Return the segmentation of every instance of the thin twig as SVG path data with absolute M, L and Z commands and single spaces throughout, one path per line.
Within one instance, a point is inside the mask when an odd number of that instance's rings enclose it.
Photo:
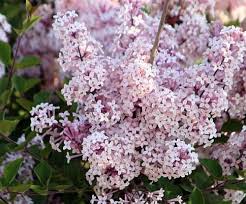
M 17 44 L 15 52 L 13 57 L 13 61 L 9 71 L 8 80 L 8 86 L 10 85 L 11 79 L 13 75 L 15 70 L 15 66 L 18 53 L 20 47 L 20 43 L 23 37 L 24 33 L 22 31 L 21 33 L 17 40 Z M 31 15 L 27 13 L 27 21 L 29 21 L 31 17 Z
M 6 141 L 13 144 L 18 145 L 15 141 L 10 138 L 5 136 L 1 134 L 0 133 L 0 137 L 1 137 Z
M 83 61 L 83 56 L 81 55 L 80 48 L 78 46 L 78 50 L 79 56 L 81 61 Z
M 12 139 L 1 134 L 0 133 L 0 137 L 1 137 L 6 141 L 9 143 L 13 144 L 17 146 L 20 145 L 13 140 Z M 27 153 L 32 156 L 35 160 L 40 161 L 40 159 L 34 154 L 27 149 L 29 148 L 25 148 L 23 151 Z
M 156 51 L 159 45 L 160 37 L 163 27 L 164 24 L 166 20 L 167 13 L 169 2 L 169 0 L 165 0 L 163 7 L 163 9 L 161 19 L 159 25 L 157 34 L 152 48 L 151 51 L 149 63 L 152 64 L 153 64 L 154 60 L 155 59 Z
M 92 190 L 78 189 L 66 189 L 62 190 L 49 190 L 47 191 L 47 195 L 63 194 L 70 194 L 84 192 L 93 192 Z M 32 196 L 39 195 L 39 194 L 33 191 L 27 191 L 26 193 L 25 191 L 25 195 Z M 7 192 L 11 194 L 12 193 L 21 195 L 22 194 L 24 193 L 14 191 L 15 192 L 9 191 Z
M 6 200 L 1 196 L 0 195 L 0 200 L 1 200 L 6 204 L 8 204 L 8 201 Z
M 8 81 L 8 86 L 10 85 L 11 79 L 14 73 L 14 70 L 15 66 L 18 53 L 20 45 L 21 39 L 22 41 L 23 34 L 21 34 L 17 41 L 17 44 L 15 52 L 13 57 L 13 61 L 11 66 L 9 70 Z
M 238 180 L 232 183 L 229 183 L 232 181 L 228 180 L 225 181 L 221 183 L 216 185 L 216 186 L 206 189 L 205 191 L 210 191 L 208 192 L 216 190 L 223 189 L 227 183 L 233 184 L 235 184 L 233 185 L 238 184 L 246 181 L 244 180 Z

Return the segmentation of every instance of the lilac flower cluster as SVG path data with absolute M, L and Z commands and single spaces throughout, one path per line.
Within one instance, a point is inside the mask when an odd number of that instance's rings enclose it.
M 157 203 L 161 201 L 164 195 L 164 190 L 162 189 L 159 190 L 154 192 L 149 193 L 151 192 L 145 193 L 147 192 L 137 191 L 127 192 L 124 196 L 124 198 L 121 198 L 117 201 L 112 199 L 108 200 L 107 196 L 97 196 L 99 197 L 93 196 L 91 200 L 91 204 L 108 204 L 106 203 L 115 204 L 128 204 L 126 203 L 139 204 L 151 203 L 153 204 Z M 173 204 L 169 202 L 167 202 L 170 204 Z
M 0 39 L 1 41 L 8 42 L 8 38 L 7 34 L 11 32 L 11 26 L 7 21 L 6 17 L 4 15 L 0 14 Z
M 168 11 L 167 21 L 163 29 L 154 62 L 150 63 L 151 51 L 160 19 L 160 11 L 156 8 L 148 14 L 142 10 L 146 1 L 129 0 L 116 2 L 106 1 L 101 1 L 94 5 L 103 5 L 95 10 L 85 7 L 88 19 L 98 19 L 97 24 L 91 23 L 87 29 L 83 21 L 87 22 L 80 12 L 70 11 L 63 13 L 57 13 L 53 27 L 57 37 L 61 40 L 63 46 L 60 51 L 59 62 L 62 70 L 71 76 L 71 80 L 64 86 L 62 93 L 68 105 L 77 104 L 77 110 L 74 114 L 67 111 L 56 114 L 58 107 L 45 103 L 38 105 L 32 109 L 31 128 L 41 135 L 49 137 L 52 148 L 58 151 L 66 150 L 68 161 L 76 157 L 80 157 L 91 164 L 86 177 L 90 184 L 96 183 L 95 190 L 100 197 L 92 199 L 92 203 L 125 203 L 129 202 L 142 203 L 147 200 L 151 203 L 158 203 L 160 199 L 148 200 L 146 193 L 135 191 L 134 195 L 120 201 L 110 202 L 112 191 L 125 189 L 135 177 L 144 174 L 152 181 L 156 181 L 162 176 L 170 179 L 184 177 L 190 174 L 198 164 L 198 156 L 194 146 L 209 147 L 220 134 L 216 125 L 215 121 L 222 118 L 227 111 L 232 117 L 245 118 L 244 93 L 245 77 L 240 75 L 245 68 L 246 50 L 246 34 L 236 27 L 224 27 L 218 22 L 208 23 L 205 16 L 207 12 L 213 13 L 214 1 L 206 0 L 183 0 L 181 4 L 178 0 L 171 0 Z M 240 154 L 243 161 L 237 160 L 223 166 L 226 172 L 230 170 L 230 164 L 245 165 L 245 154 L 240 152 L 238 140 L 232 134 L 229 148 L 223 146 L 211 153 L 213 158 L 224 159 L 219 155 L 224 155 L 223 149 L 231 152 L 226 156 Z M 90 25 L 98 25 L 92 29 Z M 230 147 L 235 146 L 235 151 Z M 155 2 L 160 5 L 160 1 Z
M 227 175 L 231 175 L 235 169 L 237 169 L 242 170 L 246 168 L 246 127 L 244 126 L 242 131 L 239 133 L 232 133 L 227 143 L 223 144 L 214 145 L 214 146 L 210 148 L 211 153 L 211 157 L 218 160 L 223 169 L 223 174 Z
M 11 31 L 11 26 L 7 21 L 6 17 L 4 15 L 0 14 L 0 41 L 7 42 L 8 42 L 8 36 L 7 36 Z M 0 60 L 0 79 L 5 73 L 5 69 L 4 65 Z
M 46 84 L 44 84 L 44 88 L 54 88 L 59 86 L 60 81 L 59 77 L 60 73 L 58 68 L 59 66 L 56 60 L 58 51 L 60 48 L 60 43 L 55 37 L 54 33 L 52 29 L 52 24 L 54 12 L 50 4 L 44 4 L 39 7 L 35 13 L 40 19 L 36 25 L 30 30 L 26 32 L 18 39 L 20 43 L 18 51 L 18 58 L 25 56 L 32 56 L 34 55 L 40 58 L 41 64 L 38 68 L 36 67 L 31 69 L 19 71 L 19 74 L 30 76 L 37 76 L 41 77 Z

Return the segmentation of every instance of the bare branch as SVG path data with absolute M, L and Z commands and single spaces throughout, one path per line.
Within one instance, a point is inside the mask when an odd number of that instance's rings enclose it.
M 163 7 L 163 10 L 161 18 L 159 25 L 157 34 L 152 48 L 151 51 L 149 62 L 149 63 L 153 64 L 155 58 L 156 52 L 157 49 L 159 45 L 160 37 L 163 27 L 164 24 L 166 20 L 167 13 L 169 2 L 169 0 L 165 0 Z

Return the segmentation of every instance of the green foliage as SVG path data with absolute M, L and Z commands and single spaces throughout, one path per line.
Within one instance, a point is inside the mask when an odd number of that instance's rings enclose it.
M 36 193 L 40 195 L 47 196 L 48 195 L 48 191 L 46 187 L 37 185 L 31 185 L 30 189 L 31 187 L 31 191 L 32 190 Z
M 11 184 L 15 178 L 21 165 L 23 161 L 23 159 L 17 159 L 13 161 L 12 161 L 5 166 L 4 171 L 3 177 L 2 181 L 3 181 L 2 183 L 7 186 Z
M 213 177 L 217 178 L 221 178 L 222 176 L 222 169 L 219 163 L 218 162 L 218 161 L 210 159 L 200 159 L 200 163 L 204 166 Z
M 186 178 L 185 179 L 181 179 L 179 186 L 186 192 L 192 193 L 191 192 L 193 191 L 193 187 L 194 187 L 192 183 Z
M 34 106 L 35 105 L 39 104 L 43 102 L 48 102 L 51 95 L 49 92 L 45 91 L 40 91 L 39 93 L 35 94 L 33 98 L 34 102 Z
M 18 14 L 20 10 L 16 4 L 15 5 L 13 4 L 4 4 L 1 8 L 1 13 L 5 15 L 9 20 L 13 18 L 18 15 Z
M 195 185 L 200 189 L 205 189 L 213 185 L 214 183 L 214 179 L 210 176 L 208 176 L 202 168 L 198 168 L 196 171 L 195 170 L 191 176 L 192 179 Z
M 245 180 L 233 180 L 235 181 L 230 181 L 226 182 L 225 186 L 223 186 L 227 189 L 238 190 L 246 192 L 246 184 Z
M 12 93 L 11 90 L 7 90 L 9 89 L 5 90 L 2 92 L 1 91 L 0 98 L 0 110 L 1 110 L 8 104 L 10 97 Z
M 4 143 L 1 144 L 0 142 L 0 159 L 6 152 L 10 152 L 10 147 L 9 146 L 11 145 Z
M 39 180 L 42 185 L 47 186 L 49 184 L 52 173 L 52 170 L 50 166 L 47 162 L 43 161 L 41 161 L 34 169 L 34 171 Z
M 234 119 L 232 119 L 228 121 L 223 124 L 222 129 L 223 132 L 240 132 L 242 130 L 243 124 L 242 125 L 241 121 Z
M 35 78 L 26 79 L 22 77 L 18 76 L 14 76 L 13 79 L 13 84 L 16 90 L 21 93 L 25 93 L 26 92 L 32 88 L 39 83 L 40 83 L 40 80 Z
M 19 122 L 18 120 L 0 120 L 0 134 L 1 134 L 6 137 L 7 137 L 12 133 Z
M 35 56 L 25 56 L 16 63 L 16 68 L 19 69 L 31 68 L 36 65 L 39 65 L 41 63 L 39 58 Z
M 194 189 L 191 194 L 189 200 L 189 204 L 205 204 L 205 200 L 203 194 L 198 188 L 194 188 Z
M 181 196 L 183 193 L 181 187 L 180 187 L 176 184 L 168 179 L 163 177 L 160 178 L 157 182 L 153 183 L 146 178 L 144 176 L 143 180 L 145 181 L 144 183 L 148 191 L 152 192 L 160 189 L 161 187 L 164 191 L 165 189 L 165 198 L 168 199 L 172 199 L 178 197 L 176 196 Z
M 19 185 L 10 186 L 9 189 L 11 192 L 18 193 L 23 193 L 29 190 L 31 186 L 31 184 L 17 184 Z
M 25 9 L 23 6 L 23 1 L 19 0 L 1 0 L 0 3 L 0 13 L 6 16 L 8 20 L 14 28 L 17 27 L 19 27 L 22 23 L 23 19 L 25 16 Z M 13 34 L 12 38 L 14 36 Z
M 32 109 L 33 105 L 32 101 L 29 100 L 24 98 L 20 98 L 16 100 L 17 103 L 26 110 L 29 111 Z
M 225 24 L 225 26 L 235 26 L 239 27 L 240 26 L 240 22 L 239 19 L 235 19 L 237 20 L 232 20 Z
M 24 21 L 23 26 L 23 27 L 20 33 L 18 33 L 19 35 L 25 32 L 26 32 L 32 28 L 40 19 L 40 17 L 38 16 L 31 16 L 31 18 L 28 18 Z
M 6 90 L 8 86 L 7 87 L 8 83 L 8 78 L 6 77 L 2 77 L 0 80 L 0 93 L 1 93 Z
M 6 65 L 10 65 L 11 63 L 11 48 L 9 44 L 5 42 L 1 41 L 0 42 L 0 61 L 1 61 Z

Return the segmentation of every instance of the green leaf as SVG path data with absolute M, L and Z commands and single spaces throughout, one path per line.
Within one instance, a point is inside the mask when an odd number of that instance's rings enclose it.
M 30 20 L 29 18 L 25 20 L 23 24 L 22 33 L 26 32 L 32 28 L 41 18 L 38 16 L 31 16 Z
M 241 176 L 242 177 L 246 178 L 246 169 L 242 170 L 236 170 L 237 174 Z
M 204 197 L 202 193 L 198 188 L 194 188 L 194 189 L 191 194 L 189 200 L 189 204 L 205 204 L 205 202 Z
M 11 192 L 22 193 L 23 193 L 30 189 L 31 185 L 32 184 L 17 184 L 19 185 L 11 186 L 8 188 Z
M 32 6 L 32 5 L 29 0 L 26 0 L 26 11 L 30 14 L 31 14 Z
M 32 109 L 33 103 L 31 101 L 24 98 L 19 98 L 21 99 L 17 99 L 16 102 L 22 107 L 26 110 L 29 111 Z
M 0 143 L 0 156 L 3 156 L 5 153 L 10 151 L 9 145 L 7 142 L 6 144 L 2 143 L 1 145 Z
M 47 162 L 43 161 L 41 161 L 34 169 L 34 171 L 42 185 L 46 185 L 46 186 L 48 185 L 52 174 L 52 170 L 50 166 Z
M 68 164 L 64 162 L 64 157 L 61 157 L 61 161 L 62 160 L 64 164 L 61 165 L 65 166 L 62 168 L 64 168 L 64 172 L 65 176 L 67 176 L 70 180 L 71 181 L 76 185 L 78 186 L 80 185 L 82 181 L 82 176 L 84 175 L 82 175 L 80 162 L 79 162 L 75 160 L 70 160 L 72 161 Z M 52 156 L 58 155 L 58 156 L 62 155 L 60 153 L 58 154 L 54 154 L 54 152 Z M 59 162 L 59 158 L 56 157 L 56 162 Z
M 222 129 L 223 132 L 240 132 L 242 130 L 243 124 L 241 123 L 242 122 L 236 119 L 232 119 L 228 121 L 223 124 Z
M 8 85 L 8 78 L 6 77 L 2 77 L 0 80 L 0 93 L 1 93 L 7 89 Z
M 158 189 L 163 188 L 165 191 L 165 198 L 167 199 L 171 199 L 177 197 L 178 195 L 182 196 L 182 190 L 178 185 L 174 184 L 169 180 L 167 178 L 161 177 L 158 181 L 158 182 L 151 184 L 147 185 L 147 189 L 148 187 L 150 191 L 154 191 Z
M 36 137 L 36 133 L 34 132 L 30 132 L 26 137 L 26 142 L 28 143 L 34 139 Z
M 246 192 L 246 184 L 245 180 L 239 181 L 240 180 L 237 180 L 233 181 L 229 181 L 225 184 L 224 188 L 228 189 L 237 190 L 243 191 Z
M 14 76 L 12 80 L 13 80 L 13 82 L 15 89 L 21 93 L 25 93 L 26 92 L 32 88 L 40 82 L 40 80 L 35 78 L 30 79 L 26 79 L 22 77 L 18 76 Z
M 49 186 L 49 190 L 63 191 L 69 188 L 73 187 L 73 185 L 72 184 L 64 185 L 54 184 L 50 184 Z
M 170 199 L 175 198 L 179 195 L 182 196 L 182 192 L 181 188 L 177 185 L 174 184 L 170 182 L 166 182 L 163 186 L 163 187 L 165 191 L 165 195 L 167 199 Z
M 51 94 L 49 92 L 45 91 L 40 91 L 39 93 L 35 94 L 33 100 L 34 98 L 34 105 L 40 104 L 40 103 L 49 101 L 49 99 Z
M 66 101 L 64 97 L 61 92 L 62 91 L 56 91 L 56 95 L 60 98 L 62 102 L 66 103 Z
M 205 189 L 213 185 L 214 181 L 212 177 L 210 177 L 206 174 L 202 168 L 198 168 L 192 173 L 191 177 L 194 182 L 199 189 Z
M 9 44 L 5 42 L 1 41 L 0 42 L 0 61 L 1 61 L 6 65 L 10 65 L 11 63 L 11 48 Z
M 52 149 L 50 145 L 46 145 L 45 147 L 41 152 L 41 154 L 42 158 L 47 159 L 48 159 L 49 156 L 52 151 Z
M 221 178 L 222 176 L 222 169 L 220 165 L 217 160 L 207 159 L 200 159 L 200 163 L 204 166 L 213 177 L 217 178 Z
M 188 192 L 192 192 L 194 187 L 191 182 L 187 179 L 182 179 L 179 185 L 181 188 Z
M 46 187 L 39 186 L 37 185 L 31 185 L 31 187 L 30 188 L 35 192 L 40 195 L 44 195 L 42 196 L 48 195 L 48 191 Z
M 142 11 L 148 15 L 151 13 L 151 9 L 148 5 L 144 5 L 141 9 Z
M 32 68 L 32 67 L 40 64 L 41 63 L 39 58 L 35 56 L 26 56 L 24 57 L 19 61 L 16 63 L 16 67 L 17 69 Z
M 221 137 L 218 137 L 214 139 L 214 143 L 212 144 L 218 144 L 216 143 L 223 144 L 227 143 L 227 142 L 229 138 L 229 136 L 227 135 L 222 134 Z
M 233 26 L 231 25 L 238 27 L 240 27 L 240 23 L 239 19 L 235 19 L 237 20 L 231 20 L 224 25 L 227 26 Z
M 12 93 L 12 91 L 7 89 L 8 90 L 6 90 L 2 92 L 1 91 L 0 98 L 0 109 L 3 109 L 9 102 L 10 97 Z
M 19 6 L 15 4 L 4 4 L 2 8 L 1 9 L 0 13 L 1 13 L 6 16 L 8 20 L 9 20 L 17 16 L 20 10 Z
M 32 145 L 32 146 L 28 148 L 28 151 L 33 155 L 39 160 L 43 159 L 42 158 L 40 148 L 38 145 Z
M 0 120 L 0 133 L 6 137 L 8 137 L 10 135 L 17 125 L 19 121 L 17 120 Z
M 21 165 L 23 161 L 24 160 L 20 158 L 10 162 L 5 166 L 3 176 L 4 180 L 4 184 L 6 185 L 10 185 L 13 181 L 16 176 Z
M 36 9 L 38 5 L 38 2 L 40 1 L 34 0 L 26 0 L 26 11 L 30 14 L 32 14 Z

